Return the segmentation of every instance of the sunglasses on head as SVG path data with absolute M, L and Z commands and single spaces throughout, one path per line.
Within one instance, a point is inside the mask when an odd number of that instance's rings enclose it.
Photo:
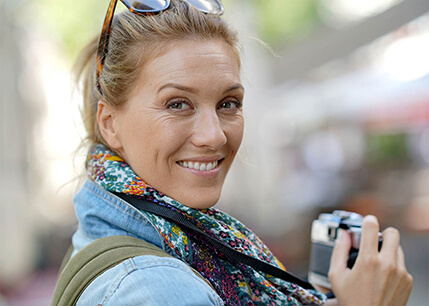
M 118 0 L 111 0 L 106 14 L 101 34 L 98 48 L 97 59 L 96 84 L 98 91 L 102 94 L 100 79 L 103 67 L 108 51 L 108 47 L 110 36 L 112 20 Z M 128 0 L 120 0 L 130 11 L 138 15 L 148 15 L 167 10 L 170 6 L 171 0 L 140 0 L 136 1 Z M 185 0 L 202 12 L 208 14 L 221 15 L 224 10 L 221 0 Z

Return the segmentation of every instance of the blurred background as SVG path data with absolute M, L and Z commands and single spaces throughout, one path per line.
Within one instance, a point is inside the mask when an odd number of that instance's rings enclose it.
M 226 11 L 225 17 L 239 31 L 243 46 L 243 78 L 246 89 L 246 135 L 240 154 L 227 180 L 219 207 L 243 221 L 264 239 L 290 271 L 305 277 L 308 269 L 311 221 L 322 212 L 342 209 L 378 216 L 382 227 L 394 226 L 401 230 L 407 265 L 414 278 L 414 286 L 409 305 L 429 305 L 429 14 L 429 1 L 423 0 L 224 0 Z M 72 199 L 81 181 L 85 151 L 77 149 L 85 135 L 79 112 L 81 99 L 72 82 L 70 71 L 79 51 L 91 37 L 99 34 L 109 1 L 0 0 L 0 113 L 1 117 L 0 170 L 0 305 L 49 305 L 59 265 L 77 225 Z

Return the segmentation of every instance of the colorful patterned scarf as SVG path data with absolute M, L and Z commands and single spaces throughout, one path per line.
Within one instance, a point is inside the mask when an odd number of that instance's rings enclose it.
M 213 287 L 227 305 L 320 305 L 327 301 L 325 295 L 313 290 L 306 290 L 294 284 L 272 277 L 243 264 L 233 264 L 226 260 L 220 252 L 205 242 L 203 238 L 191 231 L 182 229 L 177 225 L 167 221 L 161 217 L 142 211 L 142 212 L 163 237 L 168 252 L 200 272 L 203 277 L 208 280 Z M 118 192 L 145 197 L 146 200 L 176 209 L 196 224 L 204 232 L 224 242 L 236 250 L 284 269 L 281 264 L 257 236 L 242 223 L 228 215 L 214 208 L 201 210 L 193 209 L 183 205 L 154 189 L 137 176 L 130 167 L 119 157 L 102 145 L 95 145 L 88 156 L 87 171 L 90 178 L 109 192 Z

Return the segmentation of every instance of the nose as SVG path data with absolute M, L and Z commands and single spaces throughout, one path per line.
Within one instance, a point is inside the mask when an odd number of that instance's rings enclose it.
M 226 134 L 222 127 L 220 119 L 216 111 L 203 111 L 198 117 L 195 123 L 191 140 L 194 145 L 198 147 L 206 147 L 214 151 L 219 149 L 226 144 L 227 140 Z

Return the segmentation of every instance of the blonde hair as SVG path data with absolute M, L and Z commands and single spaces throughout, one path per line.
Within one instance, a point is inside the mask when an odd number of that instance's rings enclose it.
M 96 63 L 96 57 L 99 37 L 94 38 L 83 50 L 75 66 L 76 80 L 78 84 L 82 81 L 84 105 L 81 111 L 87 134 L 87 143 L 92 144 L 99 143 L 107 145 L 99 131 L 96 117 L 98 100 L 102 100 L 114 107 L 119 108 L 124 105 L 141 76 L 141 72 L 146 63 L 160 54 L 174 41 L 190 39 L 195 40 L 210 40 L 215 39 L 224 41 L 231 47 L 240 66 L 240 55 L 237 34 L 229 28 L 227 24 L 217 16 L 205 15 L 183 0 L 172 0 L 169 9 L 154 15 L 140 16 L 130 12 L 128 10 L 116 15 L 113 21 L 112 26 L 108 52 L 100 78 L 102 96 L 95 85 Z

